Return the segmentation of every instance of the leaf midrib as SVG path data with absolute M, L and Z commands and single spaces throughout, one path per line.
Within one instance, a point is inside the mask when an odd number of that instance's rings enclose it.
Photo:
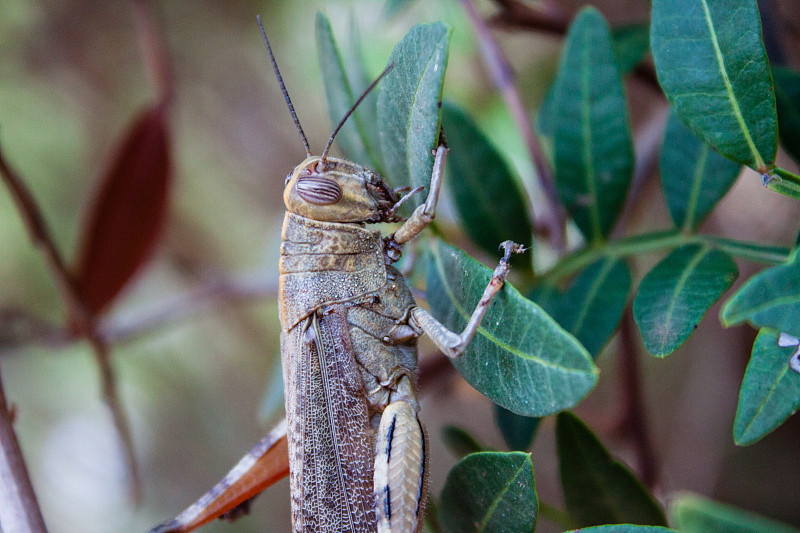
M 674 313 L 678 297 L 685 287 L 690 277 L 694 272 L 697 266 L 711 250 L 705 246 L 700 248 L 687 264 L 672 292 L 672 296 L 664 321 L 667 326 L 664 330 L 659 345 L 661 351 L 663 351 L 670 333 L 672 332 L 672 317 Z
M 477 529 L 478 532 L 483 532 L 487 526 L 495 511 L 506 492 L 508 491 L 512 483 L 519 475 L 524 466 L 526 461 L 523 462 L 505 484 L 502 490 L 498 494 L 485 514 L 483 519 Z
M 765 164 L 753 141 L 746 123 L 743 116 L 727 72 L 723 55 L 720 48 L 707 0 L 701 0 L 705 17 L 718 66 L 721 75 L 725 86 L 725 90 L 736 120 L 743 134 L 749 148 L 754 158 L 755 168 L 758 172 L 764 173 L 767 169 Z

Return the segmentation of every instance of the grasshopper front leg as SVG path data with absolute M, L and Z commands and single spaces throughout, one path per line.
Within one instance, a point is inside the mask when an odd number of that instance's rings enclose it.
M 416 307 L 411 310 L 410 322 L 411 328 L 417 328 L 429 336 L 433 343 L 448 357 L 455 358 L 462 354 L 475 334 L 490 304 L 503 285 L 510 269 L 509 262 L 512 253 L 521 253 L 525 251 L 524 247 L 509 240 L 502 243 L 500 248 L 504 249 L 504 254 L 494 272 L 480 300 L 469 319 L 465 329 L 459 334 L 451 331 L 438 321 L 425 309 Z
M 429 192 L 425 202 L 416 208 L 409 219 L 392 235 L 388 239 L 387 250 L 400 250 L 404 244 L 412 239 L 428 226 L 434 219 L 443 177 L 444 167 L 449 149 L 441 143 L 436 151 Z

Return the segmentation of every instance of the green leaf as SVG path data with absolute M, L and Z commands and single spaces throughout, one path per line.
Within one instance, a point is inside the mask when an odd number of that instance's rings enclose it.
M 786 524 L 731 506 L 715 502 L 698 495 L 684 493 L 673 499 L 670 505 L 670 519 L 681 533 L 798 533 L 798 530 Z
M 659 526 L 648 526 L 625 524 L 614 524 L 612 525 L 606 525 L 583 528 L 571 531 L 566 533 L 673 533 L 677 533 L 676 530 Z
M 800 337 L 800 258 L 795 250 L 785 264 L 763 270 L 744 283 L 725 303 L 721 312 L 721 321 L 727 327 L 746 321 L 757 328 L 768 327 Z
M 687 230 L 695 229 L 733 185 L 741 170 L 740 165 L 718 154 L 689 130 L 675 111 L 671 110 L 667 123 L 660 163 L 662 186 L 671 217 L 677 226 Z
M 394 49 L 388 61 L 395 66 L 382 80 L 378 98 L 378 117 L 385 176 L 394 187 L 411 186 L 429 186 L 434 158 L 432 152 L 437 146 L 439 137 L 441 96 L 448 55 L 448 43 L 451 29 L 441 23 L 415 25 Z M 417 194 L 411 197 L 407 203 L 412 209 L 424 201 L 424 195 Z
M 381 158 L 380 140 L 377 104 L 379 89 L 375 88 L 369 93 L 358 107 L 359 131 L 367 149 L 371 162 L 372 169 L 383 175 L 383 164 Z M 347 73 L 354 95 L 361 95 L 374 80 L 375 76 L 368 71 L 364 60 L 363 45 L 355 14 L 351 13 L 349 25 L 349 53 L 345 59 Z
M 396 17 L 408 8 L 413 2 L 413 0 L 387 0 L 384 5 L 381 16 L 387 20 L 391 20 Z
M 670 102 L 692 131 L 726 157 L 763 173 L 774 162 L 777 146 L 777 122 L 774 96 L 769 66 L 762 39 L 759 15 L 755 0 L 654 0 L 651 19 L 651 47 L 659 81 Z
M 538 428 L 541 418 L 528 417 L 519 415 L 495 404 L 494 407 L 494 414 L 495 422 L 499 429 L 507 446 L 512 450 L 516 450 L 523 451 L 529 449 Z
M 503 453 L 495 452 L 484 452 L 467 456 L 452 468 L 447 477 L 440 499 L 439 518 L 445 531 L 455 533 L 481 532 L 504 533 L 526 533 L 534 531 L 537 518 L 538 503 L 530 454 L 518 452 Z
M 649 25 L 645 24 L 633 24 L 612 29 L 612 38 L 614 54 L 621 73 L 624 75 L 632 71 L 643 58 L 649 47 L 650 32 Z
M 564 296 L 564 292 L 557 286 L 552 284 L 544 283 L 535 286 L 528 292 L 528 298 L 534 302 L 548 314 L 552 317 L 558 310 L 562 303 L 561 301 Z M 797 237 L 800 239 L 800 235 Z
M 779 426 L 800 407 L 800 374 L 789 367 L 790 359 L 798 348 L 794 346 L 782 347 L 778 345 L 779 331 L 762 328 L 753 346 L 751 358 L 741 385 L 733 432 L 735 442 L 739 445 L 749 445 L 755 443 Z
M 530 216 L 519 186 L 502 157 L 469 116 L 453 104 L 446 102 L 442 114 L 442 122 L 450 151 L 447 164 L 450 177 L 447 182 L 452 192 L 456 209 L 467 233 L 473 241 L 490 254 L 496 254 L 500 243 L 508 239 L 529 247 L 533 239 Z
M 778 167 L 774 167 L 769 173 L 761 175 L 766 188 L 774 192 L 778 192 L 796 200 L 800 200 L 800 176 Z
M 614 29 L 611 34 L 614 55 L 621 74 L 628 75 L 642 59 L 649 47 L 649 25 L 634 24 Z M 555 83 L 553 83 L 542 100 L 536 120 L 536 128 L 543 141 L 550 142 L 555 128 L 556 113 L 555 106 Z
M 779 124 L 779 135 L 784 148 L 789 152 L 796 162 L 800 162 L 800 72 L 780 67 L 773 67 L 772 72 L 775 88 L 778 120 Z
M 577 338 L 594 358 L 598 356 L 618 326 L 625 308 L 632 283 L 630 271 L 625 263 L 620 259 L 608 257 L 597 261 L 585 269 L 574 281 L 562 298 L 561 304 L 552 315 L 554 319 Z
M 451 425 L 447 425 L 442 428 L 442 438 L 445 445 L 454 456 L 459 459 L 467 455 L 483 451 L 486 449 L 475 439 L 475 437 L 465 430 L 456 426 Z
M 574 521 L 582 527 L 595 525 L 623 523 L 653 525 L 666 525 L 666 519 L 660 506 L 626 466 L 612 459 L 607 451 L 588 427 L 572 413 L 564 412 L 557 415 L 556 436 L 559 460 L 559 471 L 567 509 Z
M 620 76 L 613 53 L 610 33 L 607 23 L 596 9 L 588 7 L 581 10 L 569 29 L 555 84 L 554 162 L 557 186 L 563 203 L 587 239 L 597 241 L 604 239 L 610 232 L 622 209 L 631 181 L 634 161 L 627 107 Z
M 700 245 L 687 245 L 675 250 L 655 266 L 642 280 L 634 301 L 633 313 L 646 348 L 651 354 L 662 357 L 670 354 L 686 341 L 708 310 L 734 282 L 738 275 L 737 266 L 727 253 Z
M 329 20 L 325 14 L 318 12 L 316 19 L 316 36 L 320 65 L 325 86 L 330 120 L 334 126 L 343 118 L 360 94 L 355 92 L 349 80 L 342 57 L 336 44 Z M 368 123 L 363 115 L 368 114 L 368 102 L 363 102 L 342 127 L 336 138 L 346 158 L 378 170 L 380 166 L 376 164 L 377 146 L 372 146 L 373 142 L 365 125 Z
M 532 416 L 545 416 L 576 405 L 594 386 L 598 378 L 598 371 L 587 352 L 573 336 L 566 332 L 538 306 L 524 297 L 509 284 L 505 284 L 488 310 L 477 333 L 464 354 L 454 360 L 453 364 L 470 385 L 503 407 L 521 415 Z M 491 278 L 492 272 L 456 248 L 434 239 L 431 244 L 427 276 L 427 298 L 433 315 L 452 331 L 461 332 Z

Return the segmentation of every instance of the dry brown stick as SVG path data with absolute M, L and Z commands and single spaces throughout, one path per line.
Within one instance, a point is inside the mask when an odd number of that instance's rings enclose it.
M 566 216 L 558 196 L 552 171 L 526 112 L 520 95 L 514 83 L 512 69 L 493 37 L 486 23 L 476 10 L 470 0 L 461 0 L 477 35 L 484 61 L 494 84 L 500 91 L 524 140 L 531 159 L 536 169 L 540 183 L 548 205 L 547 212 L 542 215 L 540 226 L 546 228 L 551 245 L 555 250 L 563 250 L 565 242 L 564 232 Z
M 13 427 L 13 417 L 6 402 L 1 379 L 0 380 L 0 527 L 4 533 L 43 533 L 47 532 L 33 487 L 30 480 Z
M 76 329 L 78 334 L 89 340 L 101 374 L 103 396 L 110 411 L 115 425 L 125 448 L 127 465 L 131 475 L 131 491 L 133 499 L 138 501 L 141 493 L 138 472 L 129 425 L 119 402 L 115 380 L 110 360 L 110 352 L 107 345 L 97 330 L 95 318 L 83 303 L 75 281 L 47 228 L 40 210 L 33 197 L 21 179 L 7 162 L 0 146 L 0 174 L 7 185 L 34 243 L 41 248 L 59 287 L 66 304 L 70 324 Z

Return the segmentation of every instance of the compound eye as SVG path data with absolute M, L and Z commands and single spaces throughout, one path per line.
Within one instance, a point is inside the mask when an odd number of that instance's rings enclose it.
M 343 192 L 339 184 L 332 179 L 317 175 L 299 176 L 295 188 L 299 196 L 304 200 L 312 204 L 319 205 L 329 205 L 338 202 L 342 197 Z

